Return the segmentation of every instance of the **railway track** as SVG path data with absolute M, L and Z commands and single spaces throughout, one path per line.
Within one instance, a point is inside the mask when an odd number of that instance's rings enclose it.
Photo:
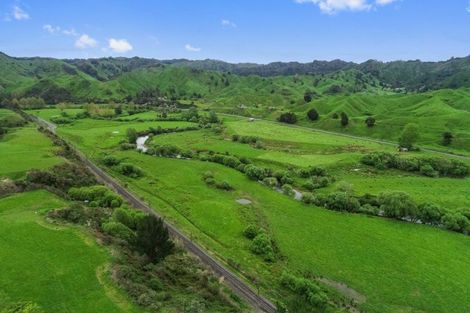
M 238 295 L 252 306 L 256 312 L 276 313 L 276 307 L 273 303 L 258 294 L 247 284 L 217 260 L 207 251 L 191 240 L 173 225 L 164 220 L 164 222 L 169 231 L 170 235 L 175 239 L 181 242 L 185 249 L 192 254 L 196 256 L 218 276 L 223 278 L 224 283 L 229 287 Z M 96 176 L 98 180 L 105 184 L 119 194 L 137 209 L 156 216 L 161 217 L 156 211 L 143 201 L 130 192 L 112 177 L 92 162 L 82 153 L 68 142 L 67 143 L 74 151 L 79 158 L 90 171 Z M 55 125 L 37 117 L 21 112 L 39 125 L 46 128 L 57 137 Z

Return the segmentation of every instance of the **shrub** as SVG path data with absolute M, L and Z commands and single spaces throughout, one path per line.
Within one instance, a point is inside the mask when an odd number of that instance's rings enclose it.
M 374 117 L 370 116 L 366 118 L 365 123 L 367 126 L 367 127 L 371 128 L 375 126 L 376 121 Z
M 328 177 L 317 176 L 313 176 L 310 181 L 304 184 L 304 188 L 311 191 L 322 188 L 326 187 L 331 183 L 331 179 Z
M 232 141 L 236 142 L 239 141 L 240 137 L 239 135 L 235 134 L 233 135 L 232 136 Z
M 442 218 L 442 223 L 443 225 L 446 229 L 458 232 L 468 232 L 470 226 L 470 222 L 468 218 L 462 214 L 458 212 L 450 212 L 445 214 Z
M 315 121 L 319 119 L 319 114 L 316 109 L 313 108 L 311 109 L 307 112 L 307 116 L 311 121 Z
M 33 170 L 27 173 L 26 182 L 31 184 L 37 184 L 55 188 L 66 192 L 72 187 L 88 186 L 96 183 L 96 181 L 86 168 L 72 163 L 66 163 L 54 166 L 54 167 L 48 171 Z
M 229 183 L 225 181 L 221 181 L 223 182 L 216 182 L 215 187 L 216 185 L 216 188 L 223 190 L 230 191 L 234 189 L 232 185 Z
M 118 168 L 118 172 L 126 176 L 133 178 L 137 178 L 143 176 L 143 174 L 142 170 L 131 164 L 127 163 L 121 163 Z
M 438 177 L 439 175 L 439 173 L 435 170 L 434 169 L 430 164 L 426 164 L 420 167 L 420 173 L 425 176 L 432 177 Z
M 70 118 L 60 116 L 62 117 L 53 117 L 50 119 L 51 121 L 52 122 L 59 125 L 69 124 L 73 122 L 74 122 L 74 120 Z
M 259 233 L 259 229 L 254 225 L 251 224 L 244 229 L 243 234 L 245 237 L 251 240 L 255 238 L 258 234 Z
M 85 220 L 85 211 L 83 206 L 77 203 L 72 203 L 71 205 L 65 208 L 60 209 L 52 210 L 48 212 L 48 217 L 60 219 L 74 223 L 83 223 Z
M 263 184 L 264 184 L 269 187 L 276 187 L 278 185 L 278 181 L 277 178 L 273 177 L 267 177 L 263 179 Z
M 139 211 L 127 208 L 121 207 L 115 209 L 112 216 L 114 221 L 121 223 L 127 227 L 133 230 L 137 228 L 138 219 L 142 218 L 145 214 Z
M 326 208 L 333 210 L 338 211 L 357 212 L 360 207 L 360 203 L 356 198 L 345 192 L 336 192 L 327 196 L 325 203 Z
M 304 193 L 303 192 L 302 198 L 302 202 L 304 202 L 306 204 L 314 204 L 315 202 L 315 196 L 311 193 L 306 193 L 308 192 Z
M 264 168 L 258 167 L 254 165 L 250 164 L 248 165 L 246 165 L 244 170 L 248 177 L 253 180 L 261 180 L 261 181 L 265 178 L 270 176 L 269 174 L 270 171 Z
M 239 159 L 233 156 L 225 156 L 223 159 L 223 165 L 233 168 L 235 168 L 241 163 Z
M 273 262 L 275 258 L 274 257 L 274 251 L 272 245 L 271 240 L 267 234 L 263 232 L 261 232 L 254 238 L 251 244 L 250 249 L 253 253 L 262 256 L 265 261 L 269 262 Z
M 381 209 L 386 217 L 401 219 L 404 218 L 415 218 L 417 215 L 417 208 L 416 204 L 408 194 L 403 192 L 388 192 L 379 194 L 378 201 Z
M 297 117 L 295 113 L 290 112 L 286 112 L 286 113 L 281 114 L 278 120 L 283 123 L 294 124 L 297 122 Z
M 358 198 L 359 202 L 360 202 L 361 206 L 368 204 L 372 206 L 379 207 L 380 205 L 377 196 L 366 193 Z
M 379 213 L 379 208 L 370 204 L 366 203 L 359 208 L 358 213 L 362 213 L 363 214 L 377 216 Z
M 435 204 L 431 203 L 423 203 L 418 206 L 417 211 L 417 216 L 418 218 L 422 223 L 434 225 L 439 225 L 441 222 L 442 216 L 444 212 L 440 207 Z
M 128 128 L 126 131 L 126 136 L 129 144 L 135 144 L 138 137 L 136 129 L 132 128 Z
M 123 224 L 119 222 L 111 221 L 108 222 L 103 224 L 102 227 L 104 232 L 112 236 L 126 241 L 130 243 L 132 243 L 135 239 L 135 234 L 130 228 Z
M 3 179 L 5 180 L 0 180 L 0 197 L 10 194 L 18 192 L 21 190 L 13 180 L 9 179 Z
M 328 173 L 325 168 L 314 166 L 307 167 L 309 168 L 299 170 L 299 176 L 301 176 L 303 178 L 307 178 L 313 176 L 328 176 Z
M 290 173 L 286 173 L 280 177 L 280 183 L 284 185 L 287 184 L 292 184 L 294 183 L 294 179 L 288 174 Z
M 113 192 L 105 186 L 98 185 L 96 186 L 76 188 L 74 187 L 70 189 L 68 193 L 70 197 L 74 200 L 83 201 L 93 202 L 93 201 L 97 202 L 98 206 L 112 208 L 119 207 L 123 202 L 122 198 Z
M 107 166 L 109 167 L 117 165 L 120 163 L 120 160 L 116 158 L 117 157 L 111 155 L 107 155 L 102 159 L 102 163 Z
M 300 278 L 290 274 L 284 272 L 281 277 L 281 285 L 289 290 L 293 292 L 298 296 L 302 298 L 311 305 L 318 309 L 323 310 L 327 307 L 329 300 L 326 294 L 322 290 L 319 285 L 312 281 L 304 278 Z
M 292 186 L 289 184 L 284 184 L 282 187 L 282 191 L 285 195 L 292 196 L 295 194 L 295 193 Z
M 25 125 L 26 123 L 26 121 L 20 116 L 16 114 L 12 114 L 14 115 L 9 115 L 1 119 L 0 120 L 0 127 L 7 128 L 21 127 Z

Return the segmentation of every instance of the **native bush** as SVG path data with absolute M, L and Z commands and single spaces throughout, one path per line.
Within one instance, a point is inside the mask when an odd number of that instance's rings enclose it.
M 268 235 L 264 232 L 261 232 L 254 238 L 250 246 L 250 250 L 255 254 L 262 256 L 265 261 L 268 262 L 273 262 L 275 258 L 274 255 L 274 251 L 272 245 L 271 240 Z
M 118 172 L 126 176 L 133 178 L 138 178 L 142 176 L 143 176 L 143 174 L 142 170 L 132 164 L 128 163 L 121 163 L 117 168 Z
M 259 233 L 259 228 L 252 224 L 250 224 L 244 229 L 243 234 L 246 238 L 251 240 L 255 238 Z
M 360 209 L 360 205 L 359 201 L 348 193 L 344 192 L 335 192 L 330 194 L 326 197 L 324 206 L 329 209 L 337 211 L 356 212 Z
M 69 190 L 68 195 L 74 200 L 80 201 L 97 202 L 98 206 L 103 207 L 116 208 L 120 206 L 123 202 L 122 198 L 113 192 L 105 186 L 97 185 L 98 186 L 84 187 L 76 188 L 74 187 Z
M 406 193 L 397 191 L 395 192 L 386 192 L 379 194 L 378 201 L 380 205 L 380 208 L 383 212 L 384 216 L 392 218 L 400 219 L 405 218 L 413 218 L 417 216 L 417 206 L 413 199 Z

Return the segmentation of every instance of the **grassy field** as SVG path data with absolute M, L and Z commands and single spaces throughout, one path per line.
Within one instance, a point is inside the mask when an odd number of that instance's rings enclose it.
M 19 178 L 23 176 L 27 171 L 33 168 L 40 169 L 45 169 L 64 162 L 64 160 L 54 154 L 55 148 L 49 138 L 38 132 L 34 125 L 30 125 L 20 128 L 10 129 L 8 133 L 2 138 L 0 138 L 0 177 Z
M 313 165 L 327 167 L 333 175 L 337 178 L 337 182 L 324 191 L 332 191 L 340 184 L 349 183 L 358 194 L 378 194 L 383 191 L 398 190 L 407 192 L 420 202 L 432 201 L 450 209 L 456 209 L 470 206 L 470 196 L 466 191 L 470 186 L 469 179 L 430 178 L 398 171 L 376 171 L 360 164 L 360 158 L 365 153 L 375 151 L 384 151 L 393 152 L 395 148 L 361 140 L 352 139 L 315 132 L 303 129 L 281 126 L 265 121 L 248 122 L 244 120 L 230 118 L 226 122 L 228 132 L 225 136 L 217 135 L 209 130 L 203 130 L 181 134 L 173 133 L 156 136 L 152 138 L 152 142 L 159 144 L 168 144 L 175 145 L 183 149 L 204 150 L 211 150 L 221 153 L 229 152 L 238 156 L 244 156 L 261 163 L 279 165 L 286 168 L 291 165 L 305 167 Z M 229 136 L 233 134 L 258 136 L 263 143 L 265 149 L 258 149 L 249 145 L 231 141 Z M 408 153 L 407 156 L 431 156 L 431 153 Z M 273 139 L 272 133 L 277 134 Z
M 33 114 L 41 118 L 46 120 L 50 120 L 55 117 L 60 117 L 62 112 L 64 112 L 70 116 L 74 116 L 79 113 L 83 112 L 84 110 L 80 108 L 66 108 L 62 110 L 55 108 L 47 108 L 49 109 L 35 110 L 29 110 L 28 112 L 29 114 Z
M 133 123 L 115 121 L 103 120 L 84 119 L 76 121 L 73 125 L 68 125 L 62 126 L 58 131 L 71 137 L 89 152 L 94 152 L 105 151 L 110 148 L 114 147 L 122 140 L 126 140 L 126 130 L 129 128 L 134 128 L 138 131 L 142 131 L 146 130 L 150 127 L 158 127 L 167 128 L 184 127 L 194 125 L 194 123 L 177 121 L 147 122 L 131 122 Z
M 93 238 L 76 229 L 51 225 L 44 221 L 42 215 L 48 210 L 65 206 L 64 201 L 45 191 L 41 190 L 14 195 L 0 200 L 0 262 L 2 269 L 0 273 L 0 312 L 5 304 L 11 304 L 24 301 L 34 303 L 42 308 L 46 312 L 139 312 L 126 300 L 122 294 L 107 282 L 105 266 L 111 257 L 102 248 L 98 247 Z
M 366 297 L 366 301 L 361 308 L 368 312 L 445 312 L 466 313 L 465 308 L 470 307 L 469 274 L 470 241 L 468 237 L 434 228 L 379 218 L 339 213 L 304 205 L 248 179 L 245 175 L 220 165 L 198 161 L 157 158 L 131 151 L 120 151 L 116 145 L 122 135 L 103 143 L 116 126 L 115 122 L 83 120 L 73 125 L 61 127 L 57 130 L 90 155 L 96 157 L 103 152 L 110 153 L 141 168 L 146 173 L 142 179 L 131 179 L 113 173 L 133 190 L 151 204 L 170 221 L 180 227 L 190 236 L 225 260 L 234 260 L 240 263 L 240 271 L 247 276 L 262 277 L 263 290 L 274 298 L 279 297 L 278 278 L 281 272 L 286 269 L 300 273 L 308 272 L 344 283 Z M 469 180 L 434 179 L 394 172 L 378 173 L 371 182 L 367 180 L 367 173 L 346 171 L 359 166 L 357 160 L 363 152 L 392 149 L 369 142 L 322 134 L 266 123 L 249 123 L 243 120 L 228 119 L 226 123 L 228 136 L 234 133 L 261 136 L 267 147 L 264 151 L 245 144 L 236 143 L 205 130 L 156 136 L 152 142 L 174 144 L 185 148 L 208 149 L 250 157 L 256 162 L 274 162 L 281 164 L 311 165 L 316 160 L 330 160 L 338 155 L 344 155 L 344 161 L 321 161 L 340 179 L 352 183 L 357 193 L 386 191 L 395 188 L 408 191 L 421 201 L 428 194 L 435 194 L 436 202 L 451 206 L 467 205 L 469 199 L 462 192 L 469 184 Z M 282 258 L 271 266 L 249 252 L 249 241 L 242 236 L 243 230 L 250 222 L 267 228 L 279 247 Z M 206 171 L 212 171 L 217 179 L 229 181 L 236 189 L 232 192 L 223 191 L 207 186 L 201 178 Z M 122 127 L 155 126 L 167 122 L 139 123 L 121 123 Z M 241 198 L 252 200 L 252 205 L 242 206 L 235 201 Z M 307 155 L 312 161 L 298 162 L 299 156 Z M 89 130 L 92 123 L 99 126 Z M 271 152 L 272 158 L 264 157 Z M 280 154 L 285 156 L 285 160 L 280 159 Z

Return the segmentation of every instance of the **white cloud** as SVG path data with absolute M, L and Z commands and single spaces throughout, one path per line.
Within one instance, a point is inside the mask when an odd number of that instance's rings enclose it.
M 109 48 L 112 50 L 117 53 L 125 53 L 130 51 L 133 50 L 133 46 L 125 39 L 116 39 L 112 38 L 110 39 L 109 40 Z
M 75 31 L 76 30 L 72 28 L 70 29 L 66 29 L 62 30 L 62 34 L 69 36 L 79 36 L 79 34 Z
M 80 35 L 75 31 L 75 29 L 74 28 L 68 29 L 63 29 L 59 26 L 55 26 L 48 24 L 43 25 L 43 27 L 44 30 L 51 34 L 62 34 L 68 36 L 72 36 L 76 37 Z
M 377 4 L 382 6 L 390 4 L 397 1 L 398 0 L 376 0 L 376 2 Z
M 470 0 L 468 3 L 468 6 L 466 10 L 468 10 L 466 11 L 470 13 Z
M 227 27 L 231 27 L 235 28 L 238 26 L 233 22 L 232 21 L 225 19 L 224 18 L 221 22 L 222 26 Z
M 92 48 L 97 46 L 97 41 L 88 35 L 87 34 L 83 34 L 77 39 L 74 46 L 80 49 Z
M 368 11 L 372 9 L 377 6 L 384 6 L 392 3 L 398 0 L 375 0 L 375 4 L 369 0 L 295 0 L 296 3 L 303 4 L 308 3 L 317 5 L 323 13 L 334 14 L 340 11 Z
M 47 24 L 43 26 L 43 29 L 51 34 L 54 34 L 60 32 L 61 28 L 57 26 L 58 27 L 55 27 L 49 24 Z
M 13 18 L 20 21 L 22 20 L 26 20 L 30 19 L 30 15 L 18 6 L 14 6 L 11 14 Z
M 192 52 L 199 52 L 203 49 L 195 47 L 190 44 L 186 44 L 185 47 L 186 50 Z

